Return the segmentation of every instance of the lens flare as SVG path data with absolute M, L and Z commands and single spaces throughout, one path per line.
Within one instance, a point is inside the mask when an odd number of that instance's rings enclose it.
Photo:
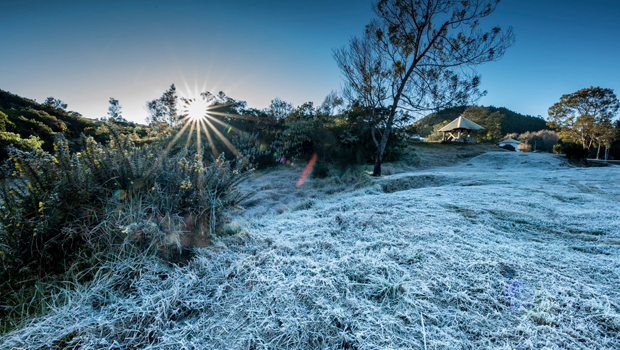
M 122 200 L 126 198 L 128 194 L 127 193 L 125 190 L 120 189 L 113 192 L 113 196 L 118 200 Z
M 309 174 L 311 173 L 317 157 L 316 153 L 315 152 L 310 160 L 304 169 L 296 185 L 297 188 L 301 186 Z

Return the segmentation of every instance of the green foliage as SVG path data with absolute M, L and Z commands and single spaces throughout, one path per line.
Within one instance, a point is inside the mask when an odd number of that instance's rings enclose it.
M 344 167 L 348 165 L 372 163 L 377 149 L 372 137 L 372 128 L 364 121 L 356 118 L 358 111 L 354 110 L 345 111 L 342 115 L 335 116 L 313 108 L 312 103 L 307 103 L 292 112 L 292 118 L 286 119 L 285 128 L 277 140 L 281 142 L 280 154 L 284 154 L 287 158 L 298 159 L 308 159 L 313 154 L 317 154 L 319 161 L 328 162 Z M 394 133 L 384 154 L 384 160 L 391 161 L 398 158 L 403 147 L 402 137 Z M 375 130 L 379 138 L 382 130 Z
M 53 145 L 54 151 L 50 153 L 38 148 L 28 152 L 9 147 L 10 159 L 2 165 L 0 220 L 0 297 L 7 302 L 0 311 L 1 318 L 16 319 L 31 313 L 22 311 L 18 295 L 25 295 L 30 299 L 37 290 L 33 283 L 65 272 L 69 266 L 80 265 L 79 270 L 88 269 L 107 253 L 121 251 L 148 252 L 170 259 L 178 259 L 187 252 L 186 247 L 207 242 L 209 234 L 214 234 L 222 224 L 222 212 L 237 205 L 244 197 L 235 187 L 244 176 L 223 158 L 209 163 L 203 161 L 201 152 L 189 152 L 176 146 L 169 148 L 162 144 L 134 147 L 128 137 L 120 135 L 112 130 L 110 145 L 103 146 L 90 137 L 82 136 L 83 152 L 71 152 L 68 141 L 61 137 Z
M 329 114 L 335 109 L 324 105 L 316 109 L 311 101 L 293 109 L 290 104 L 278 99 L 265 111 L 246 109 L 245 101 L 237 101 L 219 92 L 212 108 L 213 112 L 209 119 L 212 125 L 209 129 L 212 136 L 212 143 L 208 148 L 225 151 L 231 161 L 236 154 L 220 139 L 219 134 L 229 137 L 235 151 L 245 159 L 246 164 L 260 168 L 281 163 L 294 163 L 307 161 L 313 154 L 317 154 L 318 160 L 345 167 L 350 164 L 369 163 L 373 161 L 376 148 L 371 135 L 371 128 L 359 116 L 360 110 L 346 110 L 341 114 L 335 115 Z M 390 142 L 390 146 L 385 155 L 386 160 L 393 160 L 398 157 L 403 140 L 396 135 Z M 178 139 L 182 144 L 191 134 L 187 131 Z M 201 130 L 201 140 L 208 140 L 206 133 Z M 204 96 L 216 96 L 206 92 Z
M 464 117 L 484 127 L 484 130 L 477 130 L 472 132 L 472 136 L 476 137 L 479 142 L 489 142 L 494 143 L 499 141 L 502 135 L 501 130 L 501 120 L 503 119 L 503 115 L 498 111 L 490 112 L 489 109 L 481 106 L 469 106 L 463 113 Z
M 0 132 L 5 132 L 6 130 L 6 124 L 8 121 L 8 116 L 4 113 L 1 110 L 0 113 Z
M 561 144 L 554 144 L 553 147 L 553 151 L 555 154 L 559 154 L 561 151 Z
M 545 120 L 538 117 L 528 116 L 520 114 L 503 107 L 485 106 L 473 106 L 469 107 L 462 106 L 442 110 L 431 114 L 414 123 L 418 130 L 420 135 L 426 137 L 433 133 L 434 126 L 445 121 L 449 122 L 457 118 L 462 115 L 480 125 L 486 128 L 485 129 L 474 134 L 479 138 L 488 141 L 497 142 L 502 135 L 513 133 L 521 134 L 529 131 L 533 132 L 550 129 Z M 466 110 L 469 115 L 465 115 Z
M 36 136 L 31 136 L 25 139 L 21 138 L 19 134 L 8 132 L 0 132 L 0 159 L 4 159 L 8 158 L 8 154 L 7 150 L 9 146 L 13 146 L 17 149 L 25 151 L 31 151 L 42 147 L 43 142 Z
M 30 149 L 20 140 L 39 140 L 43 142 L 42 149 L 51 153 L 56 134 L 63 134 L 69 143 L 69 147 L 73 150 L 82 150 L 80 134 L 91 136 L 99 143 L 109 141 L 110 137 L 105 122 L 93 120 L 82 117 L 79 113 L 67 110 L 67 104 L 62 101 L 49 96 L 44 103 L 40 104 L 34 101 L 0 90 L 0 132 L 5 131 L 18 135 L 19 137 L 3 135 L 4 142 L 0 145 L 0 161 L 7 158 L 7 147 L 12 140 L 15 147 L 23 150 Z M 120 134 L 131 135 L 136 144 L 141 144 L 151 142 L 153 138 L 151 130 L 146 130 L 141 126 L 125 121 L 120 115 L 120 106 L 116 100 L 117 109 L 114 109 L 120 118 L 116 118 L 115 126 Z
M 426 141 L 433 142 L 442 141 L 443 139 L 443 133 L 439 131 L 442 128 L 447 125 L 450 121 L 446 120 L 436 124 L 432 127 L 432 133 L 428 134 L 426 137 Z
M 613 130 L 612 121 L 620 108 L 620 103 L 612 90 L 598 87 L 591 87 L 582 89 L 570 94 L 562 95 L 559 102 L 550 107 L 548 112 L 550 117 L 548 125 L 558 131 L 563 141 L 570 142 L 580 142 L 589 150 L 595 143 L 602 144 L 609 143 L 614 137 L 614 133 L 609 131 Z

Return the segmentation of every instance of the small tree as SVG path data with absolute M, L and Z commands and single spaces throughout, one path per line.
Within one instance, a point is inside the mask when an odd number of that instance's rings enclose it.
M 47 98 L 43 104 L 44 106 L 53 108 L 57 109 L 61 109 L 66 111 L 68 105 L 61 100 L 60 99 L 56 99 L 53 97 L 47 97 Z
M 333 115 L 338 108 L 342 106 L 344 102 L 342 97 L 338 95 L 338 93 L 332 90 L 325 98 L 323 102 L 320 107 L 321 112 L 329 115 Z
M 107 119 L 108 121 L 117 122 L 127 122 L 125 121 L 127 120 L 122 117 L 122 107 L 117 99 L 110 97 L 109 102 L 110 106 L 108 108 Z
M 178 113 L 178 108 L 177 106 L 178 98 L 175 84 L 171 84 L 170 88 L 164 92 L 160 98 L 147 102 L 147 108 L 150 115 L 147 119 L 148 125 L 156 125 L 162 123 L 168 124 L 168 125 L 173 127 L 177 125 L 181 118 L 181 117 Z
M 294 109 L 292 104 L 283 100 L 277 97 L 272 100 L 269 106 L 266 111 L 270 118 L 275 119 L 273 120 L 279 121 L 284 120 Z
M 548 113 L 550 118 L 547 124 L 551 127 L 558 130 L 563 141 L 572 142 L 580 142 L 584 148 L 590 149 L 596 141 L 603 143 L 611 137 L 612 133 L 605 132 L 604 129 L 611 130 L 612 119 L 614 118 L 620 108 L 620 104 L 612 89 L 596 87 L 589 87 L 570 94 L 562 95 L 559 102 L 550 107 Z
M 501 58 L 507 48 L 513 45 L 514 39 L 511 29 L 503 32 L 498 26 L 486 31 L 480 29 L 480 19 L 490 16 L 499 0 L 416 0 L 381 0 L 376 3 L 375 10 L 378 18 L 366 26 L 365 35 L 360 39 L 352 39 L 348 47 L 335 52 L 334 57 L 340 67 L 348 86 L 353 87 L 352 91 L 356 100 L 364 100 L 371 90 L 380 101 L 388 106 L 387 118 L 381 124 L 382 134 L 376 154 L 373 175 L 380 176 L 383 157 L 396 116 L 403 111 L 415 113 L 466 104 L 482 94 L 478 89 L 480 79 L 474 69 L 476 65 Z

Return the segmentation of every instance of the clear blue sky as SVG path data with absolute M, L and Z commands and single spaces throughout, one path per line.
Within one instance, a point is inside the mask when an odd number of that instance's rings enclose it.
M 69 103 L 69 108 L 91 118 L 103 117 L 106 113 L 110 96 L 120 100 L 125 118 L 139 122 L 146 119 L 145 101 L 159 97 L 173 82 L 182 92 L 221 91 L 234 98 L 247 101 L 250 107 L 265 108 L 276 95 L 296 105 L 309 101 L 320 103 L 331 90 L 338 90 L 342 84 L 339 71 L 331 56 L 332 49 L 346 44 L 350 36 L 361 34 L 364 26 L 373 16 L 370 0 L 289 0 L 115 1 L 54 1 L 0 0 L 0 88 L 41 102 L 50 95 Z M 479 101 L 485 105 L 504 106 L 521 113 L 546 116 L 546 111 L 560 96 L 592 85 L 611 88 L 620 95 L 620 0 L 503 0 L 486 24 L 513 27 L 517 41 L 502 60 L 481 66 L 482 86 L 489 94 Z

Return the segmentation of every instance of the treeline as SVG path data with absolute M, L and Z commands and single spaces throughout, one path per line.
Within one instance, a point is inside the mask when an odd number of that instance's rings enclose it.
M 25 151 L 41 148 L 45 151 L 50 152 L 57 137 L 61 135 L 67 140 L 70 150 L 79 151 L 84 149 L 82 134 L 104 144 L 110 141 L 110 126 L 119 135 L 124 136 L 136 146 L 157 141 L 190 144 L 200 138 L 205 158 L 217 158 L 221 155 L 232 161 L 239 157 L 254 167 L 263 167 L 281 163 L 293 163 L 308 159 L 316 153 L 320 165 L 326 162 L 338 165 L 373 163 L 376 147 L 376 136 L 382 131 L 366 122 L 365 109 L 354 106 L 343 108 L 343 99 L 335 93 L 328 95 L 323 103 L 316 107 L 311 101 L 296 107 L 276 97 L 266 109 L 249 108 L 246 102 L 232 98 L 221 92 L 214 94 L 205 91 L 198 98 L 209 106 L 208 118 L 198 128 L 185 127 L 191 105 L 197 101 L 179 96 L 173 83 L 160 97 L 145 103 L 149 112 L 148 125 L 142 125 L 129 122 L 122 116 L 122 107 L 117 99 L 111 98 L 108 116 L 99 121 L 85 118 L 77 112 L 67 110 L 67 104 L 52 97 L 41 103 L 0 90 L 0 161 L 7 158 L 7 147 L 11 145 Z M 396 135 L 390 142 L 384 158 L 388 161 L 396 159 L 400 153 L 403 140 Z M 374 127 L 375 137 L 371 135 Z
M 485 128 L 485 130 L 475 132 L 474 135 L 482 141 L 497 142 L 504 136 L 508 134 L 515 133 L 520 134 L 528 132 L 534 132 L 542 130 L 549 130 L 550 128 L 542 118 L 524 115 L 510 110 L 504 107 L 485 106 L 461 106 L 443 110 L 430 114 L 413 124 L 420 135 L 424 137 L 428 137 L 445 125 L 460 116 L 464 116 Z
M 257 109 L 248 107 L 245 101 L 236 100 L 220 92 L 217 96 L 207 92 L 203 94 L 210 104 L 206 125 L 195 130 L 187 127 L 182 134 L 172 132 L 168 137 L 179 137 L 179 142 L 186 142 L 197 139 L 197 133 L 205 144 L 206 152 L 205 157 L 217 157 L 222 153 L 232 161 L 237 155 L 257 168 L 283 163 L 288 164 L 306 160 L 316 153 L 319 167 L 325 163 L 341 165 L 372 163 L 376 150 L 370 126 L 364 122 L 364 109 L 353 107 L 346 109 L 340 108 L 343 102 L 334 94 L 330 94 L 321 105 L 316 106 L 310 101 L 296 107 L 289 103 L 278 98 L 273 100 L 267 109 Z M 150 116 L 151 125 L 160 129 L 169 127 L 170 123 L 161 121 L 174 120 L 174 116 L 168 115 L 160 110 Z M 399 156 L 403 139 L 396 137 L 390 141 L 390 146 L 385 156 L 386 160 L 394 160 Z M 183 110 L 182 105 L 171 108 L 167 107 L 166 111 Z M 170 100 L 166 92 L 161 98 Z M 158 105 L 151 100 L 150 105 Z

